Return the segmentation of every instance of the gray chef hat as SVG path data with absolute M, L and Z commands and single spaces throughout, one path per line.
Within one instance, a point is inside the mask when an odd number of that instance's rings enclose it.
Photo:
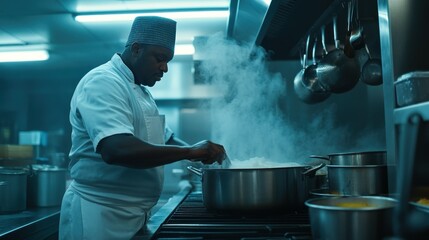
M 126 45 L 130 45 L 135 42 L 144 44 L 148 44 L 161 46 L 169 49 L 174 52 L 176 33 L 176 21 L 166 18 L 154 16 L 143 16 L 139 17 L 135 17 Z

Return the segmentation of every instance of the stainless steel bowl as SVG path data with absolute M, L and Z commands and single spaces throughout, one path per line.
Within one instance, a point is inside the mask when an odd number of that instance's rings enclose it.
M 392 220 L 393 210 L 397 202 L 393 198 L 383 197 L 368 197 L 326 197 L 307 200 L 305 204 L 309 207 L 310 220 L 313 238 L 316 239 L 325 240 L 362 240 L 381 239 L 392 234 Z

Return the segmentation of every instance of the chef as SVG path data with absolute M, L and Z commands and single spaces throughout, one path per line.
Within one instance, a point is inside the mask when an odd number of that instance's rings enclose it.
M 143 227 L 150 211 L 159 199 L 163 183 L 163 165 L 186 159 L 201 162 L 205 164 L 220 163 L 225 159 L 226 154 L 223 146 L 206 140 L 190 145 L 177 138 L 165 124 L 165 117 L 160 114 L 148 88 L 154 86 L 168 70 L 168 63 L 173 58 L 176 32 L 176 22 L 170 19 L 153 16 L 136 18 L 132 25 L 125 48 L 122 53 L 115 53 L 109 61 L 91 70 L 79 81 L 71 100 L 69 117 L 72 128 L 72 144 L 70 152 L 70 173 L 72 181 L 64 195 L 61 208 L 59 235 L 59 239 L 104 239 L 130 239 L 137 231 Z

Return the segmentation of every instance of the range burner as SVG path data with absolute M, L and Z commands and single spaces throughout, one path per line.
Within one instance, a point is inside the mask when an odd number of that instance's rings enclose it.
M 293 212 L 274 214 L 258 213 L 260 214 L 245 214 L 218 212 L 208 211 L 203 205 L 201 192 L 194 192 L 189 194 L 160 227 L 153 237 L 153 239 L 220 239 L 224 240 L 233 239 L 245 240 L 274 239 L 312 239 L 310 226 L 308 212 Z

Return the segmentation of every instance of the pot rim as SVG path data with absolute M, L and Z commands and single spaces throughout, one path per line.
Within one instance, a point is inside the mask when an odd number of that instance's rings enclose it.
M 377 196 L 339 196 L 337 197 L 321 197 L 310 199 L 305 202 L 305 205 L 311 208 L 319 210 L 338 211 L 348 211 L 361 212 L 374 211 L 393 208 L 397 205 L 398 201 L 393 198 L 389 197 Z M 327 205 L 318 204 L 319 202 L 324 201 L 335 201 L 341 199 L 350 199 L 358 201 L 363 199 L 366 200 L 378 200 L 383 202 L 383 206 L 357 207 L 346 207 Z
M 328 154 L 329 157 L 333 156 L 346 155 L 359 155 L 376 154 L 385 154 L 388 152 L 385 150 L 376 150 L 372 151 L 368 151 L 354 152 L 350 152 L 334 153 Z
M 248 167 L 240 168 L 203 168 L 200 170 L 207 171 L 245 171 L 264 170 L 280 170 L 295 169 L 293 168 L 300 169 L 305 169 L 314 167 L 315 166 L 307 165 L 303 165 L 301 166 L 280 167 L 269 167 L 247 168 Z
M 46 172 L 67 171 L 67 169 L 66 168 L 62 168 L 57 166 L 48 165 L 44 164 L 34 164 L 31 166 L 33 171 L 40 172 Z
M 372 164 L 368 165 L 325 165 L 329 168 L 382 168 L 387 167 L 387 164 Z
M 24 170 L 18 169 L 0 169 L 0 175 L 25 175 L 29 174 Z

